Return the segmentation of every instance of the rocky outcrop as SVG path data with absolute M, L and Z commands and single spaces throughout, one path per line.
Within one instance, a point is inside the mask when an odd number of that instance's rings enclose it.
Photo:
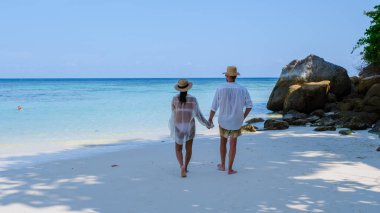
M 380 64 L 371 64 L 365 67 L 360 71 L 359 76 L 362 78 L 364 78 L 376 75 L 380 75 Z
M 284 106 L 283 110 L 286 112 L 290 110 L 297 110 L 297 111 L 309 113 L 317 109 L 324 107 L 330 87 L 330 81 L 323 81 L 319 82 L 315 82 L 305 83 L 301 85 L 292 85 L 289 90 L 284 102 Z
M 269 119 L 264 122 L 264 129 L 269 130 L 281 130 L 288 129 L 289 127 L 289 125 L 286 121 L 276 120 Z
M 366 94 L 366 95 L 362 104 L 362 110 L 368 112 L 375 112 L 380 114 L 380 83 L 379 83 L 371 86 L 371 87 Z
M 348 129 L 357 130 L 363 130 L 372 127 L 372 126 L 380 117 L 377 113 L 357 112 L 349 111 L 345 111 L 347 112 L 340 112 L 334 115 L 333 118 L 335 118 L 337 122 L 336 123 L 339 127 L 350 128 Z
M 368 123 L 364 121 L 357 117 L 354 117 L 351 119 L 343 125 L 344 128 L 348 128 L 354 130 L 364 130 L 372 126 Z
M 283 121 L 290 125 L 308 125 L 317 127 L 315 131 L 322 131 L 333 130 L 337 128 L 348 128 L 347 132 L 342 130 L 341 134 L 350 134 L 352 130 L 364 130 L 372 127 L 374 123 L 380 119 L 380 66 L 371 65 L 367 67 L 357 76 L 348 77 L 346 70 L 341 67 L 325 61 L 317 56 L 311 55 L 300 61 L 294 60 L 284 68 L 272 92 L 267 104 L 268 109 L 283 113 Z M 371 131 L 375 133 L 380 132 L 379 121 Z M 272 124 L 270 121 L 267 126 L 270 130 Z
M 302 86 L 298 84 L 294 85 L 291 85 L 289 88 L 287 93 L 284 98 L 284 101 L 282 110 L 283 110 L 286 112 L 290 110 L 304 111 L 302 110 L 305 109 L 306 105 L 304 98 L 303 89 L 302 91 Z
M 285 101 L 287 96 L 295 92 L 294 96 L 302 97 L 299 90 L 305 83 L 326 81 L 325 80 L 330 81 L 328 93 L 329 91 L 338 98 L 348 94 L 351 90 L 351 81 L 347 74 L 347 71 L 341 67 L 326 61 L 318 56 L 310 55 L 302 60 L 294 60 L 285 67 L 283 69 L 279 79 L 276 84 L 270 96 L 267 106 L 268 109 L 275 111 L 283 110 Z M 307 89 L 314 89 L 316 88 L 311 86 Z M 294 103 L 294 99 L 290 102 Z M 288 109 L 290 109 L 288 104 Z
M 342 102 L 337 103 L 337 106 L 340 111 L 353 111 L 353 110 L 357 111 L 361 111 L 361 109 L 363 106 L 363 100 L 359 98 L 348 98 L 341 101 Z
M 380 83 L 380 75 L 376 75 L 372 76 L 360 79 L 359 82 L 358 87 L 357 89 L 358 93 L 365 93 L 375 84 L 376 84 Z

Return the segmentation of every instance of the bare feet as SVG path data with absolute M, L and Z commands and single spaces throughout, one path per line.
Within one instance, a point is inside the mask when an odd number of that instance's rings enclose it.
M 225 166 L 221 165 L 223 164 L 218 164 L 217 167 L 218 170 L 221 171 L 225 171 Z
M 228 175 L 235 174 L 238 172 L 234 170 L 229 170 L 228 173 Z
M 181 169 L 180 173 L 181 177 L 187 177 L 187 175 L 186 170 L 184 166 L 182 166 Z

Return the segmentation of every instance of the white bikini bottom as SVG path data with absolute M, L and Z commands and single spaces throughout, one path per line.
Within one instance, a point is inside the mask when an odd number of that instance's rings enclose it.
M 188 133 L 190 131 L 191 125 L 188 123 L 179 123 L 175 125 L 179 132 L 182 133 Z

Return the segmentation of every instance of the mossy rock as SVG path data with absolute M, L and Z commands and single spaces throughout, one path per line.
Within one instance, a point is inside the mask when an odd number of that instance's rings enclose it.
M 255 127 L 253 125 L 249 124 L 242 126 L 242 132 L 251 132 L 249 133 L 253 132 L 256 132 L 257 131 Z
M 339 134 L 344 135 L 350 135 L 354 133 L 354 131 L 350 130 L 341 130 L 340 129 Z

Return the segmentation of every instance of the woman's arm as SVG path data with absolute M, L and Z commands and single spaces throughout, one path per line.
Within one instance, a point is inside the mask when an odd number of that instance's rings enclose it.
M 211 125 L 203 115 L 200 110 L 197 100 L 195 98 L 195 103 L 194 112 L 195 116 L 200 123 L 205 126 L 209 129 Z

